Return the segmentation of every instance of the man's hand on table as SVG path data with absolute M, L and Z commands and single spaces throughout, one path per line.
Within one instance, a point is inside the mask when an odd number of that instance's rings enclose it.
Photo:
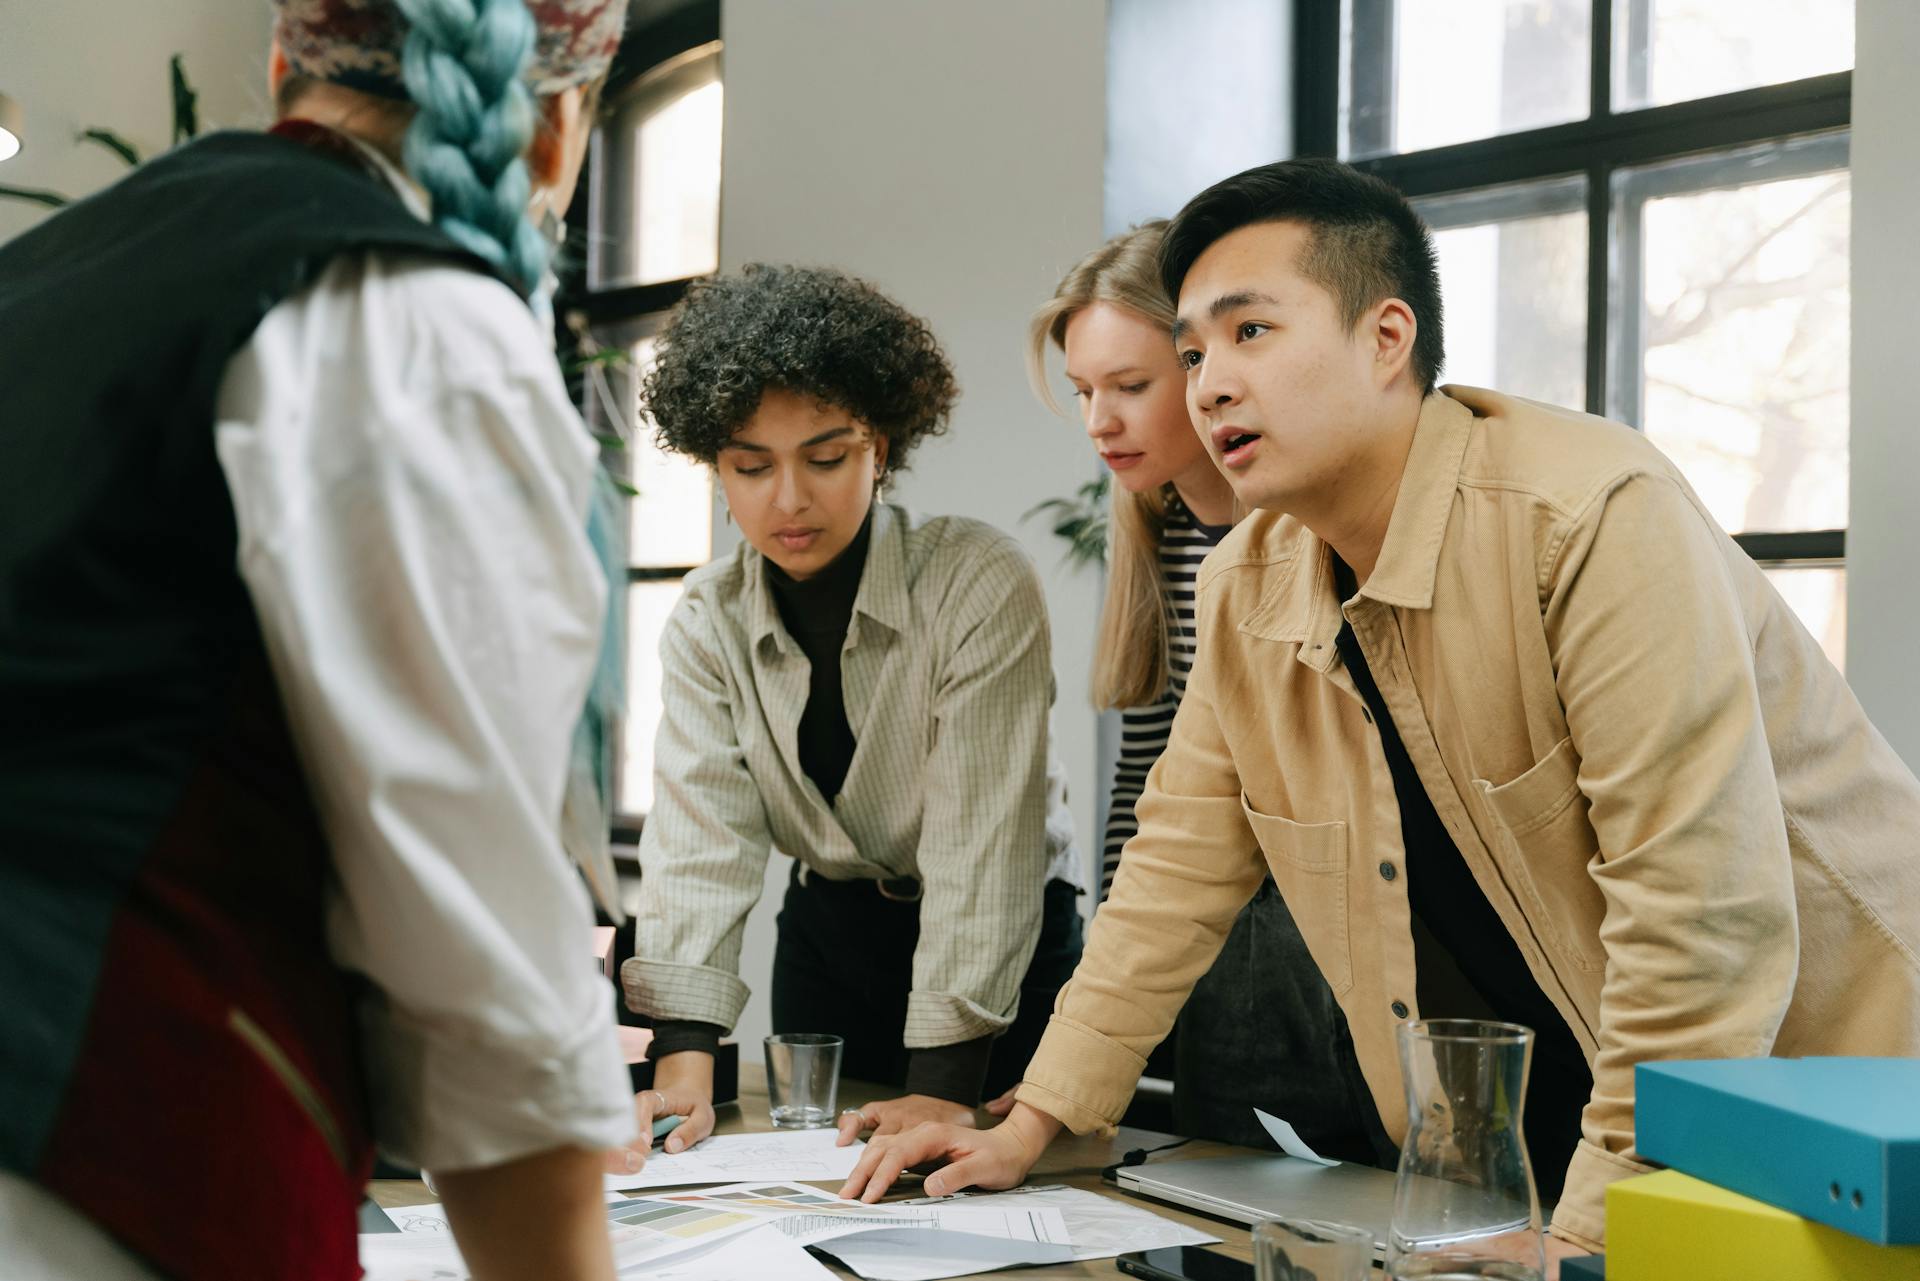
M 870 1103 L 861 1108 L 844 1110 L 838 1120 L 839 1137 L 836 1146 L 847 1146 L 870 1130 L 876 1139 L 902 1132 L 927 1123 L 972 1128 L 975 1122 L 973 1109 L 951 1101 L 926 1095 L 912 1094 L 895 1099 Z
M 1587 1256 L 1590 1252 L 1581 1247 L 1547 1234 L 1544 1239 L 1547 1268 L 1546 1281 L 1559 1281 L 1560 1273 L 1560 1261 L 1567 1258 Z
M 942 1159 L 947 1163 L 925 1179 L 924 1190 L 930 1196 L 947 1195 L 969 1187 L 1000 1189 L 1014 1187 L 1024 1179 L 1062 1126 L 1056 1119 L 1028 1105 L 1016 1104 L 1005 1122 L 987 1131 L 953 1124 L 926 1123 L 900 1133 L 879 1136 L 869 1143 L 839 1196 L 877 1202 L 907 1168 Z
M 713 1057 L 701 1051 L 688 1051 L 667 1056 L 655 1064 L 655 1087 L 635 1094 L 634 1101 L 637 1134 L 628 1147 L 606 1153 L 605 1172 L 616 1174 L 634 1173 L 642 1167 L 652 1148 L 652 1125 L 658 1117 L 673 1115 L 686 1118 L 664 1137 L 663 1149 L 669 1154 L 682 1152 L 711 1134 L 716 1120 L 713 1105 Z

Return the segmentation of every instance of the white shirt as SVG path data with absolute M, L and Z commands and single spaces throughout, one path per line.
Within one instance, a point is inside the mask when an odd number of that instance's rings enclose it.
M 336 962 L 369 978 L 379 994 L 361 1010 L 377 1134 L 384 1151 L 427 1169 L 491 1165 L 564 1143 L 615 1146 L 632 1133 L 631 1093 L 612 1030 L 612 989 L 591 965 L 589 899 L 557 835 L 568 749 L 598 648 L 605 586 L 584 529 L 595 453 L 532 314 L 505 285 L 460 267 L 374 254 L 337 259 L 306 292 L 276 307 L 229 366 L 218 401 L 216 443 L 239 523 L 239 558 L 334 858 L 327 931 Z
M 394 1159 L 430 1170 L 490 1166 L 559 1146 L 617 1147 L 634 1134 L 629 1080 L 613 1029 L 614 990 L 592 961 L 589 896 L 560 843 L 560 818 L 569 747 L 598 652 L 606 586 L 585 531 L 596 450 L 566 394 L 547 336 L 512 290 L 485 275 L 430 259 L 374 253 L 339 257 L 309 287 L 273 308 L 228 366 L 216 406 L 216 443 L 239 528 L 238 558 L 333 857 L 326 926 L 335 962 L 372 983 L 359 1015 L 377 1141 Z M 0 1178 L 0 1240 L 23 1275 L 146 1275 L 93 1224 L 22 1178 Z M 374 157 L 415 215 L 426 217 L 425 203 L 396 167 Z

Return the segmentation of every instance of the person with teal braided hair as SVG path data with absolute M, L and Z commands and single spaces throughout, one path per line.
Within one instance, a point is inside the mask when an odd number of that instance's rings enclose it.
M 276 0 L 272 131 L 215 134 L 178 149 L 0 247 L 0 413 L 9 461 L 0 480 L 0 891 L 25 924 L 0 945 L 0 1251 L 8 1277 L 357 1279 L 356 1211 L 376 1152 L 432 1172 L 473 1277 L 611 1278 L 615 1260 L 600 1186 L 605 1161 L 643 1161 L 607 983 L 586 960 L 593 894 L 616 916 L 606 845 L 607 720 L 619 699 L 621 547 L 616 502 L 551 350 L 549 236 L 574 192 L 603 79 L 624 28 L 625 0 Z

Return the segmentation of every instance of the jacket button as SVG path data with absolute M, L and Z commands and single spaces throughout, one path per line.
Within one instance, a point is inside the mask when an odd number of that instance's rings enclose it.
M 1382 861 L 1378 868 L 1380 874 L 1385 881 L 1392 882 L 1397 878 L 1397 869 L 1391 861 Z
M 1405 1019 L 1409 1013 L 1409 1008 L 1404 1002 L 1397 1000 L 1392 1003 L 1391 1008 L 1392 1012 L 1397 1019 Z

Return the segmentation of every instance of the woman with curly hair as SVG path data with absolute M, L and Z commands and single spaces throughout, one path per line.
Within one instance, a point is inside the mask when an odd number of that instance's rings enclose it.
M 711 465 L 744 541 L 734 554 L 692 574 L 661 640 L 664 711 L 656 747 L 655 804 L 642 835 L 643 890 L 634 955 L 621 972 L 628 1005 L 655 1021 L 656 1089 L 636 1100 L 645 1134 L 655 1110 L 687 1117 L 665 1142 L 675 1152 L 710 1132 L 713 1051 L 748 999 L 738 971 L 742 932 L 773 847 L 796 860 L 779 922 L 771 992 L 773 1028 L 843 1035 L 845 1075 L 899 1087 L 904 1096 L 842 1115 L 842 1142 L 868 1129 L 887 1134 L 931 1119 L 971 1125 L 978 1100 L 1018 1080 L 1080 950 L 1079 877 L 1062 777 L 1050 748 L 1051 648 L 1042 589 L 1032 564 L 1008 535 L 965 517 L 919 518 L 878 498 L 881 485 L 925 438 L 943 432 L 958 393 L 950 367 L 927 325 L 866 284 L 833 271 L 757 265 L 695 289 L 665 329 L 643 396 L 663 446 Z

